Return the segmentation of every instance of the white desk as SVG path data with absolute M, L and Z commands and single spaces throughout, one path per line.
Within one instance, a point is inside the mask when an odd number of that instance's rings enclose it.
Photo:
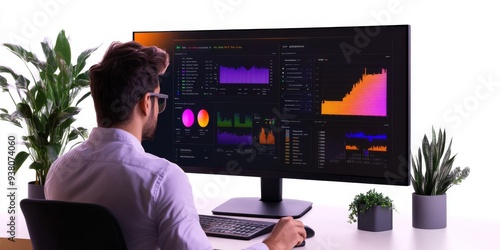
M 342 249 L 350 249 L 361 250 L 365 249 L 404 250 L 477 250 L 500 249 L 498 241 L 500 237 L 500 221 L 485 221 L 448 217 L 448 225 L 446 229 L 432 230 L 424 230 L 412 228 L 411 215 L 404 215 L 394 212 L 393 217 L 393 230 L 382 232 L 369 232 L 358 230 L 357 225 L 347 223 L 348 217 L 348 211 L 344 208 L 317 205 L 313 204 L 313 209 L 299 219 L 315 230 L 315 236 L 306 240 L 306 247 L 294 248 L 299 250 Z M 244 241 L 210 237 L 209 238 L 214 248 L 228 250 L 240 249 L 261 241 L 267 236 L 262 236 L 249 241 Z M 17 232 L 16 239 L 29 238 L 22 213 L 20 213 L 17 222 Z M 0 244 L 0 249 L 15 249 L 16 244 L 11 244 L 4 239 Z M 7 214 L 0 213 L 2 224 L 6 226 Z M 3 229 L 0 237 L 8 237 Z M 209 214 L 209 211 L 200 211 L 200 213 Z M 273 219 L 262 219 L 273 221 Z
M 459 250 L 464 249 L 471 250 L 500 249 L 498 241 L 500 237 L 500 222 L 494 221 L 481 221 L 468 219 L 448 217 L 447 229 L 427 230 L 416 229 L 412 227 L 411 215 L 404 215 L 394 212 L 393 217 L 393 230 L 381 232 L 370 232 L 358 230 L 357 225 L 348 223 L 348 211 L 344 208 L 321 206 L 313 204 L 313 209 L 303 216 L 300 220 L 315 230 L 315 236 L 306 240 L 306 246 L 294 249 L 300 250 L 341 249 L 350 249 L 361 250 L 365 249 L 404 250 Z M 266 236 L 262 236 L 250 241 L 243 241 L 210 237 L 213 247 L 217 249 L 240 249 L 257 242 L 261 242 Z

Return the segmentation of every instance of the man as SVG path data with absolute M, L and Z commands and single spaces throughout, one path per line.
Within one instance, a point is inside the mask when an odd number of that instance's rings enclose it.
M 101 204 L 109 208 L 118 219 L 129 249 L 145 250 L 150 249 L 212 249 L 210 244 L 199 223 L 190 185 L 186 174 L 175 164 L 145 152 L 141 144 L 142 139 L 152 138 L 155 132 L 158 114 L 164 110 L 167 96 L 160 94 L 158 75 L 164 72 L 168 66 L 168 53 L 155 47 L 145 47 L 135 42 L 113 43 L 105 54 L 101 62 L 90 68 L 90 86 L 96 112 L 98 127 L 93 129 L 87 141 L 58 159 L 49 171 L 45 187 L 46 199 L 52 199 Z M 279 221 L 268 238 L 261 243 L 249 247 L 249 249 L 289 249 L 305 240 L 306 234 L 302 222 L 287 217 Z

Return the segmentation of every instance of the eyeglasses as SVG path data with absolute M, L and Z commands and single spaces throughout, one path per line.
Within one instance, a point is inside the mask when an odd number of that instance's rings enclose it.
M 159 109 L 158 113 L 162 113 L 166 108 L 168 96 L 169 95 L 157 93 L 151 92 L 149 94 L 158 98 L 158 105 Z

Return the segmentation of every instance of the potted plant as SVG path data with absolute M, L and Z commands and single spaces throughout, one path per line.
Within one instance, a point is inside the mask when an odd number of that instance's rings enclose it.
M 68 143 L 78 138 L 87 138 L 87 129 L 80 127 L 76 128 L 72 126 L 76 116 L 79 112 L 78 104 L 89 96 L 90 92 L 82 93 L 89 85 L 88 71 L 83 71 L 87 59 L 97 48 L 85 50 L 77 57 L 76 64 L 72 64 L 72 57 L 70 45 L 63 29 L 58 34 L 55 46 L 51 45 L 47 39 L 40 43 L 46 60 L 41 60 L 33 53 L 18 45 L 6 43 L 2 44 L 7 48 L 23 62 L 26 67 L 26 77 L 7 66 L 0 66 L 0 84 L 5 105 L 8 99 L 12 100 L 11 112 L 8 107 L 0 107 L 0 119 L 8 122 L 23 129 L 22 143 L 27 147 L 27 151 L 21 150 L 15 155 L 14 172 L 16 173 L 29 156 L 32 162 L 29 168 L 36 171 L 34 184 L 43 185 L 51 164 L 66 150 Z M 34 196 L 28 187 L 28 196 L 35 198 L 44 198 Z M 43 186 L 41 186 L 41 193 L 43 196 Z
M 429 143 L 428 137 L 424 135 L 421 148 L 418 149 L 418 153 L 416 157 L 412 157 L 412 171 L 411 180 L 414 191 L 412 198 L 412 219 L 413 227 L 423 229 L 437 229 L 446 227 L 446 193 L 448 189 L 455 185 L 459 184 L 468 177 L 470 170 L 468 166 L 462 170 L 460 167 L 452 168 L 456 155 L 451 156 L 451 149 L 452 141 L 451 139 L 446 149 L 446 131 L 440 129 L 437 135 L 432 127 L 432 138 Z
M 377 232 L 382 231 L 392 230 L 392 222 L 393 220 L 392 211 L 396 209 L 392 201 L 389 197 L 375 191 L 375 189 L 372 189 L 365 193 L 361 193 L 355 196 L 349 207 L 350 214 L 348 216 L 349 220 L 347 221 L 351 224 L 358 221 L 358 229 L 361 230 Z

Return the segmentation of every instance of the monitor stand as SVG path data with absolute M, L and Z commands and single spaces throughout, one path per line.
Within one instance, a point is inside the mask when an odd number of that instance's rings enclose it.
M 287 216 L 291 216 L 294 218 L 300 218 L 312 208 L 312 202 L 289 199 L 282 199 L 282 178 L 261 178 L 261 198 L 253 197 L 249 197 L 233 198 L 220 205 L 211 211 L 213 214 L 218 215 L 244 216 L 251 217 L 274 218 L 279 218 Z

